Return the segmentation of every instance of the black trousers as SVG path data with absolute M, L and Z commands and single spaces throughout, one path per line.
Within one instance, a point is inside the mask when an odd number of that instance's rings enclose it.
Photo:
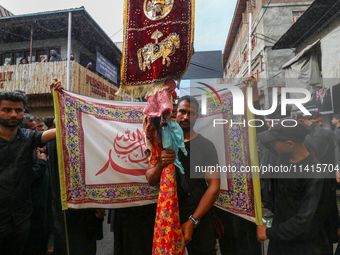
M 114 255 L 152 255 L 153 236 L 155 220 L 156 210 L 157 204 L 152 204 L 143 206 L 115 209 L 113 222 L 110 223 L 113 224 L 114 236 Z
M 70 209 L 66 211 L 65 210 L 66 216 L 70 255 L 96 255 L 96 241 L 102 239 L 102 223 L 103 219 L 99 219 L 95 217 L 94 209 Z M 66 239 L 65 231 L 64 226 L 64 212 L 55 218 L 54 245 L 54 255 L 63 255 L 67 254 Z
M 29 234 L 30 228 L 30 220 L 28 219 L 23 222 L 20 225 L 16 226 L 13 223 L 11 229 L 8 230 L 4 232 L 0 232 L 0 254 L 3 255 L 14 255 L 12 254 L 18 255 L 22 254 L 23 251 Z
M 190 255 L 215 255 L 216 253 L 215 247 L 216 241 L 214 234 L 214 226 L 213 221 L 211 215 L 211 210 L 205 215 L 204 215 L 200 222 L 198 226 L 194 229 L 191 242 L 186 245 L 187 250 Z M 185 223 L 188 219 L 192 212 L 187 213 L 187 212 L 180 211 L 181 224 Z
M 225 232 L 219 241 L 221 253 L 223 255 L 261 255 L 261 243 L 257 241 L 256 232 L 256 227 L 255 223 L 251 222 L 233 214 L 220 209 L 216 209 L 224 227 Z

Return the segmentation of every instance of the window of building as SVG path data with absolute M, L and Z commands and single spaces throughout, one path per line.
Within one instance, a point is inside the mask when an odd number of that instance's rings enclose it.
M 18 65 L 19 64 L 21 59 L 24 57 L 24 53 L 22 52 L 18 52 L 14 54 L 14 60 L 13 64 L 14 64 Z
M 238 74 L 239 72 L 239 60 L 237 60 L 235 64 L 235 74 Z
M 39 62 L 41 58 L 44 57 L 48 57 L 49 53 L 49 51 L 47 50 L 38 50 L 37 53 L 37 58 Z
M 304 11 L 293 11 L 292 13 L 293 23 L 295 23 L 299 17 L 301 17 L 303 15 Z
M 7 61 L 8 63 L 12 61 L 12 59 L 11 61 L 12 57 L 11 53 L 4 53 L 6 54 L 2 54 L 2 56 L 0 55 L 1 62 L 0 65 L 4 65 Z
M 243 53 L 243 63 L 246 63 L 248 58 L 248 50 L 245 49 Z
M 30 61 L 30 51 L 25 51 L 25 55 L 24 53 L 26 59 L 27 59 L 29 63 Z M 37 61 L 35 59 L 35 53 L 33 50 L 32 55 L 32 62 L 33 62 Z
M 257 41 L 257 37 L 256 33 L 254 34 L 253 34 L 251 42 L 252 46 L 252 49 L 254 49 L 255 45 L 256 47 Z
M 253 13 L 254 7 L 252 3 L 252 1 L 247 1 L 246 4 L 246 12 L 249 13 Z
M 24 49 L 26 50 L 7 52 L 0 52 L 0 65 L 3 65 L 6 61 L 10 61 L 13 65 L 16 65 L 20 63 L 21 58 L 25 57 L 28 61 L 29 63 L 30 59 L 30 49 Z M 43 56 L 46 57 L 47 55 L 48 59 L 50 57 L 49 53 L 51 49 L 47 48 L 42 48 L 38 49 L 33 49 L 32 52 L 32 62 L 40 62 L 40 58 Z M 60 47 L 53 47 L 56 51 L 60 54 Z
M 261 68 L 260 62 L 259 61 L 253 69 L 252 72 L 254 76 L 258 81 L 259 78 L 259 73 L 262 71 Z

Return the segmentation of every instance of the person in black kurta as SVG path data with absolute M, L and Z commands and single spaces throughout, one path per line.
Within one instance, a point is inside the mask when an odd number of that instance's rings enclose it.
M 272 150 L 274 149 L 278 154 L 277 166 L 287 166 L 291 169 L 297 169 L 297 171 L 286 173 L 275 173 L 274 185 L 275 203 L 273 225 L 270 229 L 264 226 L 258 226 L 257 232 L 258 240 L 262 242 L 267 239 L 269 239 L 268 255 L 285 254 L 294 255 L 307 254 L 311 255 L 326 254 L 332 254 L 328 244 L 328 240 L 324 226 L 325 221 L 329 213 L 329 206 L 331 190 L 332 188 L 328 173 L 311 173 L 312 166 L 315 169 L 320 162 L 311 155 L 303 144 L 304 138 L 309 132 L 308 127 L 297 120 L 297 125 L 293 127 L 293 121 L 285 121 L 285 125 L 290 127 L 285 127 L 279 123 L 268 130 L 258 134 L 258 139 Z M 300 171 L 300 169 L 307 169 L 307 166 L 311 171 Z
M 18 127 L 22 123 L 24 112 L 24 107 L 27 101 L 25 96 L 20 93 L 11 91 L 1 91 L 0 94 L 0 205 L 0 254 L 14 254 L 21 255 L 29 233 L 30 223 L 30 217 L 32 212 L 31 189 L 31 184 L 33 160 L 33 156 L 32 151 L 34 147 L 42 147 L 44 143 L 48 142 L 55 139 L 55 130 L 41 132 L 34 130 L 22 129 Z

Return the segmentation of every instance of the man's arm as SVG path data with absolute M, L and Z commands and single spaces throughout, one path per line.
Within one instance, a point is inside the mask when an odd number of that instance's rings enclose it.
M 158 184 L 159 183 L 163 168 L 170 164 L 173 164 L 176 158 L 176 153 L 172 150 L 163 150 L 160 157 L 155 165 L 153 165 L 149 163 L 148 169 L 146 173 L 146 177 L 148 182 L 150 186 L 154 186 Z
M 57 81 L 59 80 L 56 78 L 52 79 L 55 81 L 51 83 L 50 86 L 50 90 L 53 95 L 53 90 L 60 91 L 64 89 L 62 85 L 61 86 L 61 81 Z
M 56 130 L 55 128 L 53 129 L 49 129 L 51 130 L 44 131 L 41 137 L 41 141 L 42 143 L 46 143 L 56 139 Z M 60 91 L 64 89 L 62 86 L 60 80 L 59 82 L 57 78 L 54 78 L 54 82 L 50 84 L 50 90 L 53 95 L 53 90 L 55 90 Z
M 220 172 L 206 172 L 205 177 L 208 187 L 205 191 L 199 202 L 197 207 L 193 213 L 192 216 L 196 219 L 200 221 L 206 214 L 211 208 L 215 202 L 220 192 Z M 204 144 L 202 148 L 205 152 L 206 160 L 205 162 L 206 166 L 211 166 L 218 165 L 219 161 L 218 162 L 218 157 L 216 149 L 213 143 L 209 142 Z M 187 219 L 187 220 L 182 226 L 182 232 L 183 230 L 185 244 L 190 243 L 194 229 L 194 224 L 191 219 Z
M 202 197 L 198 205 L 198 206 L 193 214 L 193 217 L 198 220 L 201 220 L 205 214 L 209 211 L 215 202 L 220 192 L 220 182 L 219 173 L 214 173 L 214 175 L 212 174 L 207 173 L 206 176 L 206 180 L 208 184 L 208 188 Z M 192 235 L 194 230 L 194 224 L 192 220 L 188 219 L 182 226 L 182 232 L 183 230 L 185 244 L 189 243 L 192 239 Z
M 198 206 L 195 211 L 193 215 L 196 219 L 201 220 L 204 215 L 208 212 L 215 202 L 220 192 L 220 177 L 218 172 L 214 172 L 216 173 L 206 173 L 206 180 L 208 184 L 208 188 L 201 199 Z
M 55 129 L 51 129 L 44 131 L 41 137 L 41 141 L 42 143 L 46 143 L 56 139 L 56 129 L 54 128 Z
M 45 173 L 46 169 L 46 164 L 47 158 L 46 154 L 40 152 L 38 148 L 36 151 L 36 155 L 37 159 L 34 164 L 32 168 L 33 170 L 33 181 L 37 180 Z

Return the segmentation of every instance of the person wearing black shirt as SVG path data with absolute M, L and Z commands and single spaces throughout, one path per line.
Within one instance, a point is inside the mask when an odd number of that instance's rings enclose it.
M 312 122 L 313 114 L 311 117 L 305 116 L 301 116 L 300 119 L 311 131 L 310 134 L 316 146 L 318 158 L 321 163 L 324 164 L 335 166 L 335 154 L 336 138 L 334 133 L 330 130 L 325 129 L 320 126 L 315 122 Z M 339 220 L 338 213 L 336 198 L 336 176 L 333 172 L 332 185 L 332 190 L 330 200 L 330 214 L 326 218 L 325 227 L 329 241 L 331 249 L 332 249 L 334 243 L 338 243 L 338 228 L 337 224 L 333 224 Z
M 219 174 L 213 175 L 208 172 L 203 178 L 190 178 L 190 174 L 193 174 L 195 166 L 215 166 L 218 162 L 217 153 L 215 147 L 212 142 L 195 132 L 193 128 L 198 115 L 198 103 L 196 99 L 188 96 L 179 99 L 178 103 L 176 119 L 183 131 L 186 150 L 188 151 L 188 156 L 184 156 L 180 151 L 178 156 L 181 163 L 185 170 L 184 176 L 176 169 L 176 178 L 178 182 L 177 188 L 178 194 L 180 218 L 186 247 L 190 255 L 202 254 L 207 255 L 211 255 L 216 254 L 215 245 L 214 228 L 210 210 L 219 194 L 220 188 L 220 181 Z M 148 181 L 150 185 L 156 185 L 159 183 L 161 174 L 164 167 L 175 162 L 176 156 L 175 152 L 171 150 L 163 150 L 159 160 L 154 166 L 150 165 L 146 175 Z M 197 221 L 200 222 L 198 226 Z
M 24 109 L 27 101 L 25 96 L 20 93 L 12 91 L 2 91 L 0 94 L 0 202 L 1 206 L 0 211 L 0 254 L 21 254 L 28 236 L 30 226 L 30 222 L 29 218 L 32 212 L 31 189 L 31 184 L 33 160 L 33 154 L 32 152 L 34 147 L 42 147 L 47 142 L 55 139 L 56 134 L 55 129 L 43 132 L 18 128 L 23 119 Z
M 279 122 L 268 130 L 258 134 L 258 139 L 267 146 L 271 150 L 275 150 L 278 154 L 278 159 L 276 166 L 286 166 L 291 169 L 297 169 L 288 173 L 280 172 L 274 174 L 274 185 L 275 201 L 273 225 L 270 229 L 265 226 L 257 226 L 257 236 L 259 241 L 264 242 L 267 238 L 269 241 L 268 255 L 285 254 L 332 254 L 328 242 L 328 240 L 324 226 L 326 218 L 329 214 L 329 206 L 331 190 L 332 188 L 328 173 L 311 173 L 312 168 L 317 169 L 317 165 L 321 163 L 316 159 L 309 152 L 303 144 L 305 137 L 309 132 L 308 127 L 296 119 L 296 126 L 294 120 L 285 120 L 284 125 L 281 125 L 283 118 Z M 309 172 L 299 170 L 309 168 Z
M 332 123 L 335 127 L 334 132 L 336 136 L 337 140 L 340 140 L 340 114 L 334 114 L 331 123 L 332 121 Z

